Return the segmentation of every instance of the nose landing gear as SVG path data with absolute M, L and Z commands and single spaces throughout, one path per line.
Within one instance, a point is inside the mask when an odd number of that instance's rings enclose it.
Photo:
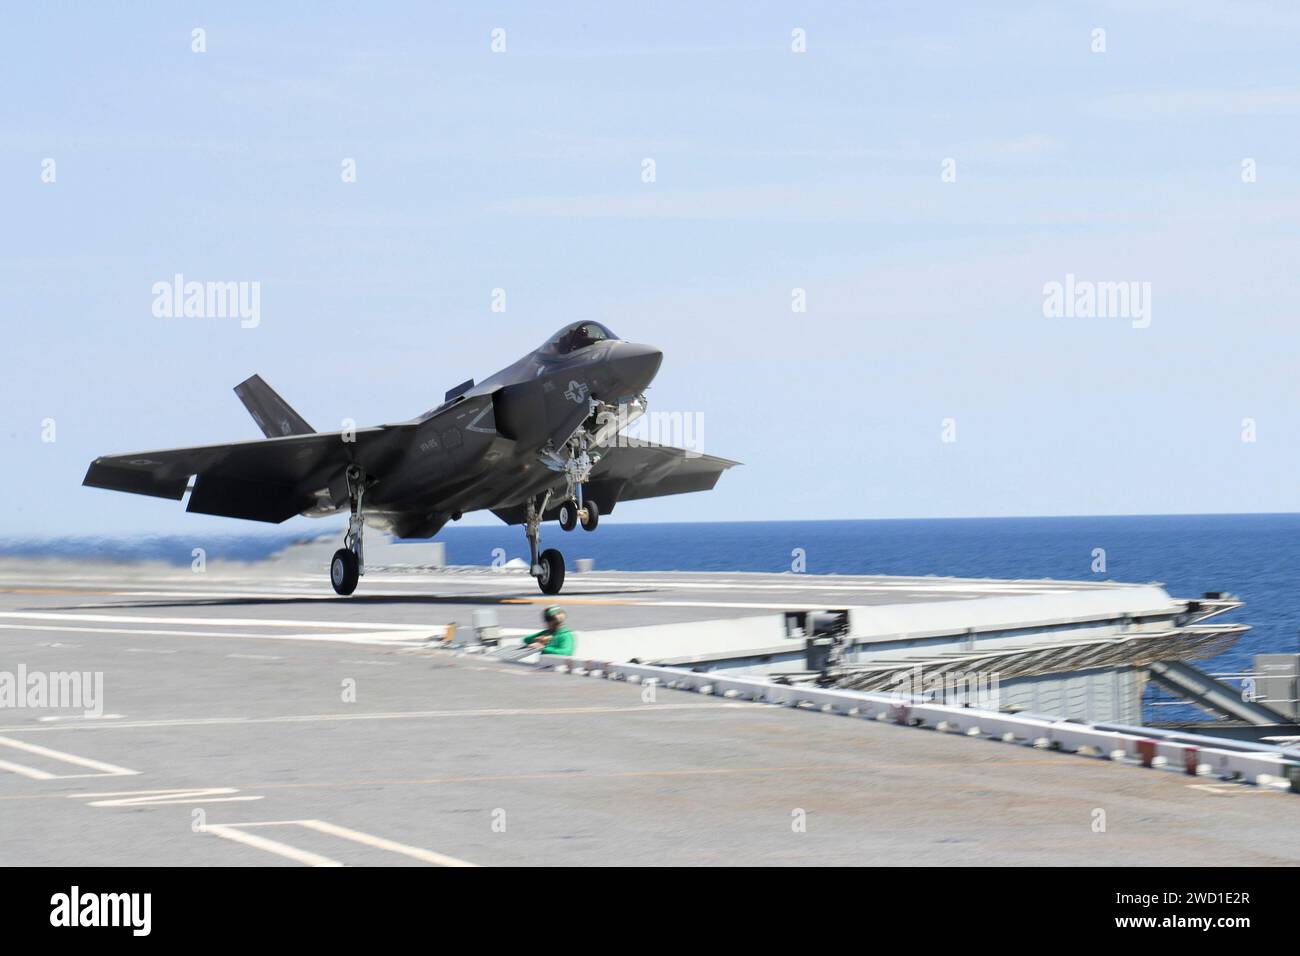
M 597 527 L 599 519 L 599 509 L 597 503 L 593 500 L 587 500 L 582 503 L 571 499 L 560 504 L 558 512 L 558 522 L 562 530 L 571 532 L 580 522 L 585 531 L 593 531 Z
M 559 505 L 557 518 L 562 531 L 571 531 L 580 523 L 585 531 L 593 531 L 597 527 L 600 515 L 596 501 L 585 499 L 583 490 L 600 456 L 589 451 L 593 437 L 581 430 L 566 442 L 561 452 L 549 450 L 543 454 L 543 460 L 548 468 L 563 474 L 565 480 L 564 501 Z
M 586 500 L 583 508 L 580 510 L 582 527 L 586 531 L 594 531 L 598 525 L 599 517 L 599 509 L 595 500 Z

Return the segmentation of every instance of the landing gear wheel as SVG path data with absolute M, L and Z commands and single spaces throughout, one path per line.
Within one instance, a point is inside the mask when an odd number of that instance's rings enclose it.
M 575 502 L 571 501 L 566 501 L 560 505 L 558 513 L 558 522 L 562 530 L 566 531 L 571 531 L 576 527 L 578 520 L 578 510 Z
M 355 553 L 347 549 L 339 549 L 334 555 L 331 563 L 330 572 L 331 583 L 337 594 L 345 596 L 352 594 L 357 585 L 359 577 L 359 562 Z
M 539 557 L 541 572 L 537 579 L 541 591 L 546 594 L 551 595 L 560 593 L 565 577 L 565 566 L 562 554 L 557 549 L 546 549 Z
M 582 526 L 585 531 L 594 531 L 598 525 L 599 517 L 599 509 L 594 499 L 587 499 L 584 503 L 584 515 L 582 519 Z

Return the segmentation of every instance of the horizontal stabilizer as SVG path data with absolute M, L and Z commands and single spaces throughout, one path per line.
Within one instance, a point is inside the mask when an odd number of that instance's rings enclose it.
M 179 500 L 183 498 L 189 483 L 189 474 L 161 474 L 139 467 L 97 460 L 91 464 L 83 481 L 86 486 Z
M 267 438 L 314 434 L 315 430 L 278 395 L 260 376 L 255 374 L 234 388 L 236 394 Z

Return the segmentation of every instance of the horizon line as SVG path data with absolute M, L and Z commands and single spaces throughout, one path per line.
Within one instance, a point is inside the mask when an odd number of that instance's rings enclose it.
M 906 517 L 739 519 L 724 519 L 705 521 L 636 521 L 619 523 L 617 527 L 647 527 L 671 525 L 794 524 L 860 522 L 866 523 L 905 522 L 990 521 L 1076 519 L 1167 518 L 1233 517 L 1300 517 L 1300 512 L 1244 512 L 1205 512 L 1011 515 Z M 167 536 L 182 537 L 196 533 L 180 530 L 170 531 L 81 533 L 74 532 L 50 534 L 10 535 L 9 542 L 68 538 L 143 538 Z M 203 536 L 264 537 L 291 535 L 311 537 L 337 533 L 337 528 L 322 526 L 318 532 L 289 530 L 251 529 L 247 532 L 231 531 L 212 531 L 200 532 Z M 472 524 L 461 528 L 498 528 L 505 530 L 512 526 L 501 524 Z M 391 538 L 395 543 L 437 540 L 438 534 L 427 538 Z M 450 524 L 439 532 L 456 529 L 456 525 Z

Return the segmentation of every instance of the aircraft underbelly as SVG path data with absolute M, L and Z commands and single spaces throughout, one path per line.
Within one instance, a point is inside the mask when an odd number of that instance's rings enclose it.
M 516 454 L 517 444 L 492 431 L 451 427 L 438 429 L 435 435 L 419 435 L 402 467 L 393 474 L 377 482 L 368 493 L 367 503 L 373 507 L 426 512 L 474 510 L 463 501 L 469 490 L 493 481 L 503 472 L 512 472 L 509 463 Z

